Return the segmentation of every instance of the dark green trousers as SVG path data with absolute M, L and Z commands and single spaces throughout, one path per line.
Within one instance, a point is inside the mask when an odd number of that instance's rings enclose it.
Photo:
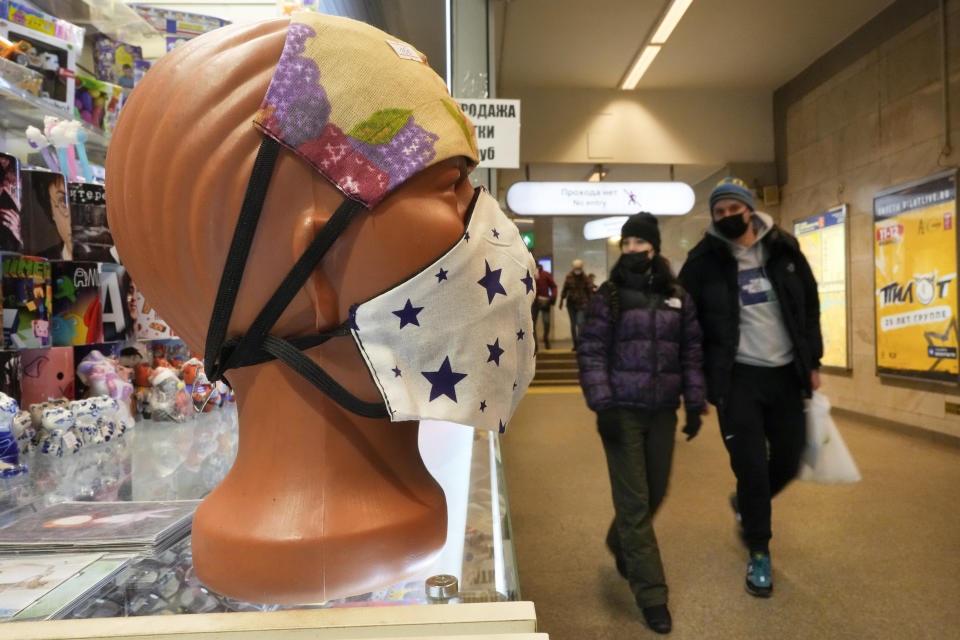
M 666 493 L 672 461 L 677 420 L 676 410 L 649 412 L 622 409 L 614 412 L 604 412 L 598 422 L 608 465 L 615 516 L 608 533 L 607 544 L 622 560 L 626 568 L 631 589 L 639 606 L 646 607 L 666 603 L 668 591 L 652 520 Z

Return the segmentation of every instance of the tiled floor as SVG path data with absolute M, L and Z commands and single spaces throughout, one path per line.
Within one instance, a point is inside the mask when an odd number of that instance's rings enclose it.
M 670 590 L 670 607 L 674 617 L 673 638 L 799 638 L 942 639 L 960 636 L 960 449 L 848 419 L 836 421 L 859 466 L 864 479 L 855 485 L 827 486 L 796 482 L 774 501 L 772 552 L 775 592 L 770 600 L 753 599 L 743 588 L 746 555 L 737 538 L 727 499 L 734 483 L 714 416 L 710 415 L 698 437 L 689 443 L 678 434 L 670 491 L 655 523 Z M 594 416 L 574 388 L 561 393 L 537 392 L 524 398 L 502 443 L 523 598 L 535 602 L 541 630 L 558 640 L 652 637 L 602 542 L 613 512 L 602 449 L 595 429 Z

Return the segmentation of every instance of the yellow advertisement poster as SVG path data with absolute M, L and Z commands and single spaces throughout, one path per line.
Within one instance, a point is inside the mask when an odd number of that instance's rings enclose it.
M 824 350 L 821 364 L 828 367 L 849 368 L 848 335 L 846 205 L 829 210 L 821 215 L 794 222 L 794 233 L 817 281 L 820 306 L 820 316 Z
M 958 357 L 958 297 L 957 287 L 958 237 L 956 218 L 956 173 L 951 171 L 925 180 L 881 192 L 874 199 L 875 306 L 878 373 L 902 375 L 953 382 L 960 380 L 960 361 Z

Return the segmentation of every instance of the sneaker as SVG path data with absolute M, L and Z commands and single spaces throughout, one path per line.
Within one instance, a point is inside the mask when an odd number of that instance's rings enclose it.
M 672 619 L 666 604 L 662 604 L 642 608 L 642 612 L 645 620 L 650 629 L 659 634 L 669 634 L 672 628 Z
M 747 569 L 745 586 L 747 591 L 752 595 L 758 597 L 770 597 L 773 589 L 771 574 L 771 564 L 770 555 L 766 553 L 755 552 L 751 554 Z

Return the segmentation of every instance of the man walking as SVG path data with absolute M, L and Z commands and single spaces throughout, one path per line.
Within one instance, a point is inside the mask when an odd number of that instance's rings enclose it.
M 740 536 L 750 552 L 745 587 L 753 596 L 768 597 L 773 594 L 769 542 L 771 538 L 771 499 L 796 476 L 805 442 L 804 398 L 819 387 L 819 370 L 822 349 L 817 284 L 795 238 L 776 226 L 769 215 L 755 210 L 753 194 L 743 181 L 729 177 L 718 184 L 710 195 L 711 223 L 702 239 L 690 252 L 678 278 L 694 300 L 704 335 L 705 371 L 709 401 L 717 407 L 720 428 L 738 486 L 730 501 L 740 526 Z
M 542 315 L 544 349 L 550 349 L 550 337 L 551 307 L 556 303 L 557 287 L 551 273 L 543 269 L 542 265 L 537 263 L 537 274 L 535 278 L 536 294 L 532 307 L 532 313 L 534 332 L 534 340 L 536 345 L 536 327 L 538 315 Z
M 572 269 L 567 275 L 561 292 L 559 308 L 563 308 L 564 301 L 566 301 L 570 322 L 570 327 L 574 351 L 578 347 L 580 329 L 584 321 L 585 314 L 589 299 L 592 293 L 592 288 L 586 275 L 583 271 L 583 263 L 581 259 L 575 259 L 572 263 Z

